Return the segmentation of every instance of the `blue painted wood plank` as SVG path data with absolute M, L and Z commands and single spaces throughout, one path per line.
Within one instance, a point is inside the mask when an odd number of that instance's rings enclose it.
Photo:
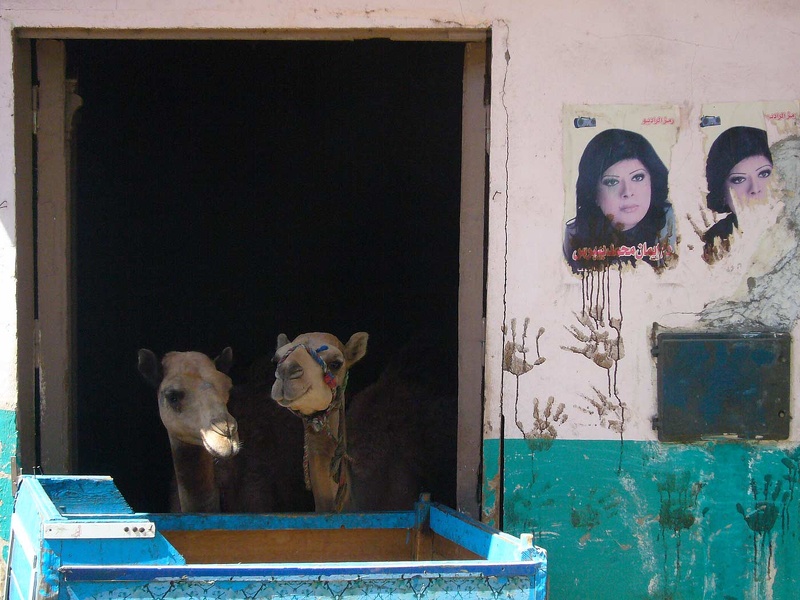
M 317 579 L 321 577 L 334 577 L 357 578 L 376 576 L 391 578 L 417 576 L 488 577 L 527 577 L 536 572 L 537 564 L 528 562 L 511 562 L 507 563 L 479 560 L 465 561 L 409 561 L 334 563 L 276 563 L 225 565 L 167 565 L 163 566 L 133 565 L 66 565 L 58 569 L 67 581 L 136 581 L 194 579 L 206 581 L 233 578 L 254 578 L 273 577 Z
M 155 522 L 158 529 L 164 531 L 176 530 L 187 531 L 214 529 L 237 530 L 259 530 L 358 529 L 398 529 L 413 528 L 415 524 L 415 513 L 410 511 L 399 512 L 338 514 L 334 513 L 264 514 L 147 514 L 148 518 Z
M 133 510 L 124 499 L 110 477 L 74 476 L 55 477 L 47 477 L 40 480 L 42 487 L 58 511 L 63 515 L 96 514 L 133 514 Z
M 531 544 L 522 544 L 520 539 L 493 529 L 485 525 L 474 521 L 445 506 L 433 505 L 430 512 L 430 525 L 433 531 L 455 543 L 491 561 L 508 562 L 523 560 L 523 552 L 527 551 L 530 557 Z

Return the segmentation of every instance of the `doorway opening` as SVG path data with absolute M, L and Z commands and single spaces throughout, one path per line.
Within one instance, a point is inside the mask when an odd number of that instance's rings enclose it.
M 76 472 L 111 475 L 136 511 L 166 511 L 171 463 L 167 438 L 159 419 L 154 393 L 136 372 L 136 351 L 144 346 L 160 354 L 172 350 L 199 350 L 212 355 L 231 345 L 235 356 L 234 381 L 243 378 L 250 363 L 274 350 L 276 335 L 323 329 L 344 338 L 359 330 L 371 334 L 367 356 L 352 372 L 349 388 L 354 392 L 375 380 L 391 353 L 416 334 L 436 336 L 440 341 L 441 380 L 456 389 L 464 359 L 459 310 L 463 274 L 462 131 L 465 44 L 449 42 L 335 41 L 228 41 L 67 40 L 67 78 L 74 78 L 83 102 L 75 135 L 74 226 Z M 473 419 L 460 425 L 480 431 L 480 401 L 474 397 Z M 484 255 L 483 240 L 472 251 Z M 482 269 L 471 276 L 484 282 Z

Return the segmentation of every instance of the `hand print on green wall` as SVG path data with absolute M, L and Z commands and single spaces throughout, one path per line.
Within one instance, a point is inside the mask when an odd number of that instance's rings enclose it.
M 768 577 L 771 569 L 771 562 L 774 552 L 772 536 L 772 532 L 781 510 L 777 503 L 779 499 L 784 506 L 790 501 L 790 495 L 788 491 L 781 494 L 783 481 L 779 479 L 773 486 L 773 476 L 768 474 L 764 476 L 763 488 L 759 496 L 759 488 L 755 479 L 751 479 L 751 492 L 755 502 L 746 508 L 740 503 L 736 503 L 736 508 L 753 534 L 754 564 L 754 579 L 759 580 L 759 565 L 766 554 L 766 562 L 762 578 Z M 759 556 L 759 548 L 761 552 L 761 560 Z

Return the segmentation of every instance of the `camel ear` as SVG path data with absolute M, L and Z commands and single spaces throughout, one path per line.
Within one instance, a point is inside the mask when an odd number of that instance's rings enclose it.
M 214 360 L 215 365 L 218 371 L 223 373 L 228 374 L 232 365 L 233 358 L 232 355 L 232 347 L 226 347 Z
M 152 351 L 148 349 L 140 349 L 138 352 L 138 369 L 144 379 L 154 387 L 158 388 L 163 378 L 163 374 L 160 362 Z
M 368 335 L 366 332 L 359 332 L 352 335 L 345 346 L 344 354 L 349 366 L 351 366 L 360 360 L 366 354 Z
M 278 349 L 284 346 L 290 342 L 290 341 L 287 335 L 283 333 L 280 333 L 277 338 L 277 344 L 276 349 Z

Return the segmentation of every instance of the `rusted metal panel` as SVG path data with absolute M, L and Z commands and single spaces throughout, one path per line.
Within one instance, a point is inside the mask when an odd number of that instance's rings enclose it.
M 790 335 L 786 333 L 758 332 L 736 333 L 678 332 L 666 333 L 657 335 L 657 345 L 652 352 L 657 358 L 658 386 L 658 417 L 654 423 L 661 441 L 688 441 L 717 437 L 782 440 L 788 438 L 790 415 Z

